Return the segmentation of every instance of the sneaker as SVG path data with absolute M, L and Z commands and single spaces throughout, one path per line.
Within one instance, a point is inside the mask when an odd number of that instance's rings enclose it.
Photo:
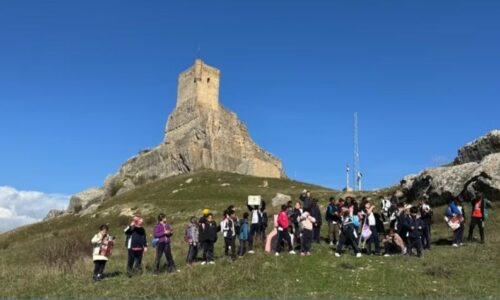
M 385 257 L 390 257 L 392 255 L 385 253 L 387 254 L 382 255 Z
M 309 252 L 307 252 L 306 255 L 309 256 L 312 254 Z
M 292 250 L 288 252 L 290 253 L 288 254 L 292 254 L 293 255 L 297 253 L 293 250 Z
M 338 253 L 336 252 L 333 254 L 337 257 L 341 257 L 342 256 Z
M 275 256 L 278 256 L 281 255 L 277 252 L 276 251 Z
M 454 243 L 453 245 L 452 243 L 452 247 L 458 247 L 458 244 Z
M 332 246 L 335 244 L 332 242 L 330 242 L 329 245 Z
M 249 250 L 248 252 L 249 254 L 253 254 L 256 253 L 252 250 Z
M 462 243 L 460 243 L 459 246 L 464 246 L 464 244 Z M 429 249 L 430 249 L 430 248 L 429 247 Z
M 215 262 L 214 261 L 210 261 L 209 264 L 214 265 L 215 265 Z
M 362 257 L 362 254 L 361 253 L 357 253 L 356 256 L 358 258 Z
M 206 263 L 208 262 L 205 261 L 201 262 L 201 265 L 206 265 Z
M 303 251 L 302 253 L 301 251 L 300 256 L 305 256 L 306 255 Z

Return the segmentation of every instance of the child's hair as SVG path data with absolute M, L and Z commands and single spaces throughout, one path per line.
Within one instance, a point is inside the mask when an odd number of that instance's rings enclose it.
M 207 219 L 209 217 L 213 217 L 213 215 L 214 214 L 210 213 L 208 214 L 207 215 Z
M 191 216 L 190 218 L 190 222 L 193 223 L 194 223 L 195 220 L 196 222 L 197 218 L 195 216 Z
M 100 225 L 99 230 L 101 231 L 105 229 L 105 230 L 109 230 L 109 226 L 106 224 L 102 224 L 104 225 Z
M 249 213 L 248 212 L 244 212 L 243 215 L 243 219 L 247 219 L 249 217 Z
M 167 216 L 163 213 L 160 213 L 157 218 L 158 222 L 160 222 Z
M 417 214 L 418 210 L 417 211 L 417 207 L 411 207 L 410 209 L 410 213 L 413 214 Z
M 286 210 L 287 209 L 287 205 L 282 205 L 281 208 L 281 210 Z

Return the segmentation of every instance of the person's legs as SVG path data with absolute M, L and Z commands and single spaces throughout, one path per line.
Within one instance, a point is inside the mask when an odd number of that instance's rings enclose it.
M 133 269 L 135 260 L 134 251 L 133 252 L 130 248 L 128 251 L 127 269 L 127 274 L 132 277 L 134 269 L 133 271 Z
M 168 242 L 165 246 L 165 247 L 164 251 L 167 263 L 167 271 L 169 272 L 173 272 L 177 271 L 174 260 L 172 255 L 171 248 L 171 244 L 169 243 Z
M 205 262 L 209 262 L 208 254 L 209 250 L 209 242 L 204 242 L 203 245 L 203 261 Z
M 422 241 L 420 237 L 419 237 L 415 239 L 415 244 L 417 251 L 417 257 L 421 257 L 422 255 Z
M 306 234 L 306 252 L 310 252 L 312 248 L 312 238 L 313 232 L 308 230 Z
M 279 253 L 281 252 L 282 244 L 284 237 L 285 239 L 284 235 L 285 229 L 284 229 L 281 231 L 278 230 L 278 234 L 277 245 L 276 252 Z
M 194 262 L 194 245 L 190 244 L 188 249 L 188 253 L 186 258 L 186 262 L 189 266 L 190 265 Z
M 481 243 L 484 243 L 485 238 L 484 235 L 484 224 L 482 220 L 478 218 L 478 228 L 479 226 L 480 237 Z
M 94 266 L 93 277 L 92 277 L 94 281 L 97 281 L 98 280 L 98 276 L 100 268 L 100 262 L 99 260 L 95 260 L 94 262 Z
M 353 248 L 356 254 L 361 252 L 358 246 L 357 240 L 354 234 L 354 232 L 350 232 L 349 234 L 348 232 L 348 238 L 349 242 Z
M 473 237 L 473 233 L 474 229 L 477 224 L 477 218 L 473 217 L 471 217 L 469 228 L 468 239 L 470 241 L 472 241 Z
M 407 255 L 408 255 L 412 256 L 413 254 L 413 247 L 415 246 L 414 241 L 416 241 L 412 238 L 408 238 L 408 240 Z
M 235 241 L 235 237 L 231 237 L 230 242 L 231 254 L 231 258 L 234 259 L 236 258 L 236 250 Z
M 338 242 L 339 240 L 339 224 L 333 224 L 333 240 L 334 244 Z
M 249 245 L 249 250 L 252 251 L 253 251 L 254 237 L 256 233 L 258 224 L 251 224 L 250 226 L 249 237 L 249 241 L 248 239 Z
M 142 271 L 142 265 L 143 251 L 135 251 L 134 254 L 134 272 L 138 272 L 141 273 Z
M 328 223 L 328 238 L 330 243 L 334 243 L 334 225 L 330 220 Z
M 321 227 L 319 226 L 314 226 L 313 229 L 313 238 L 314 242 L 319 243 L 320 243 L 320 231 Z
M 372 233 L 371 239 L 375 246 L 375 253 L 380 253 L 380 244 L 378 231 L 376 226 L 370 226 L 370 231 L 371 229 Z
M 224 253 L 227 257 L 229 254 L 230 242 L 230 238 L 228 237 L 224 237 Z
M 208 245 L 207 259 L 209 262 L 213 262 L 214 260 L 214 242 L 209 242 Z
M 161 258 L 163 255 L 165 249 L 166 243 L 158 243 L 158 244 L 156 248 L 156 254 L 155 259 L 154 272 L 157 273 L 160 271 L 160 266 Z
M 286 230 L 282 231 L 284 232 L 284 238 L 288 245 L 288 251 L 293 251 L 293 247 L 290 235 L 288 231 Z
M 347 236 L 345 232 L 342 232 L 340 235 L 338 244 L 337 245 L 336 249 L 336 253 L 340 254 L 343 249 L 344 245 L 345 244 L 347 240 Z
M 300 252 L 302 253 L 306 253 L 307 251 L 307 247 L 306 242 L 307 244 L 307 239 L 305 235 L 306 235 L 306 230 L 303 230 L 302 235 L 302 236 L 300 244 Z

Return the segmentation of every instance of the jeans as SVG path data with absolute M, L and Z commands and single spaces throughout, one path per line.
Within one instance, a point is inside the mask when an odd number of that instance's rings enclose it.
M 470 241 L 472 241 L 474 228 L 476 227 L 476 224 L 479 228 L 481 242 L 484 242 L 484 229 L 483 222 L 482 218 L 472 217 L 471 220 L 469 228 L 469 232 L 468 239 Z
M 204 248 L 203 249 L 203 255 L 205 259 L 206 262 L 210 262 L 214 261 L 214 242 L 212 241 L 205 241 L 203 244 Z
M 159 272 L 160 268 L 161 256 L 165 255 L 167 263 L 167 270 L 169 273 L 174 272 L 177 270 L 172 256 L 170 243 L 164 243 L 164 242 L 158 244 L 156 249 L 155 268 L 155 272 Z
M 241 240 L 240 238 L 239 243 L 239 249 L 238 254 L 239 256 L 243 256 L 246 252 L 248 243 L 248 240 Z
M 98 280 L 102 280 L 104 277 L 104 271 L 107 260 L 95 260 L 94 263 L 93 279 L 96 281 Z
M 302 232 L 301 243 L 301 251 L 302 253 L 306 253 L 311 251 L 311 247 L 313 235 L 313 231 L 311 230 L 304 229 Z
M 464 228 L 464 224 L 461 224 L 460 227 L 453 231 L 453 242 L 454 244 L 458 244 L 462 243 L 463 239 Z
M 143 251 L 134 251 L 130 249 L 128 251 L 127 272 L 128 275 L 131 276 L 138 272 L 142 271 L 142 265 Z
M 426 249 L 430 249 L 431 247 L 431 224 L 426 224 L 426 226 L 424 227 L 422 239 L 423 248 Z
M 187 256 L 186 261 L 187 264 L 192 264 L 196 259 L 198 252 L 198 246 L 194 244 L 190 244 L 189 247 Z

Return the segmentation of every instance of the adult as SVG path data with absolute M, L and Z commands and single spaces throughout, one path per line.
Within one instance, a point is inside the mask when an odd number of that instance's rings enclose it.
M 311 192 L 307 190 L 304 190 L 300 196 L 299 198 L 302 203 L 302 207 L 304 211 L 310 211 L 312 205 L 312 201 Z
M 334 197 L 329 198 L 329 203 L 326 209 L 325 215 L 325 219 L 328 224 L 328 236 L 330 244 L 330 246 L 332 246 L 336 244 L 338 240 L 339 236 L 339 228 L 338 223 L 340 219 L 339 214 L 339 207 L 336 202 Z
M 259 236 L 261 231 L 262 217 L 262 209 L 266 210 L 265 209 L 265 203 L 263 200 L 260 205 L 247 205 L 247 207 L 250 213 L 249 218 L 250 227 L 248 245 L 249 245 L 249 249 L 248 253 L 253 254 L 255 253 L 253 249 L 255 236 Z
M 143 227 L 144 220 L 140 216 L 136 215 L 133 219 L 130 225 L 125 228 L 124 232 L 126 235 L 126 245 L 128 252 L 127 271 L 127 275 L 130 277 L 139 272 L 142 272 L 142 261 L 144 253 L 146 253 L 148 248 L 147 239 L 146 233 Z
M 173 230 L 171 226 L 167 222 L 166 214 L 160 213 L 157 218 L 158 222 L 155 226 L 153 230 L 153 236 L 157 241 L 155 263 L 155 268 L 154 270 L 155 274 L 158 274 L 160 270 L 160 264 L 162 256 L 164 255 L 167 263 L 167 272 L 169 273 L 178 272 L 172 255 L 171 246 L 171 238 L 173 234 Z
M 310 208 L 310 215 L 316 220 L 313 224 L 313 241 L 318 244 L 320 243 L 320 235 L 322 223 L 322 218 L 320 209 L 318 203 L 318 199 L 314 198 L 313 198 L 311 207 Z
M 366 215 L 365 224 L 368 224 L 371 234 L 369 238 L 367 240 L 367 252 L 368 254 L 372 254 L 372 244 L 374 244 L 375 248 L 375 254 L 380 254 L 380 247 L 379 234 L 377 226 L 377 220 L 375 215 L 373 211 L 375 207 L 376 206 L 373 206 L 371 202 L 366 202 L 365 205 L 365 213 Z
M 480 239 L 480 243 L 484 243 L 484 232 L 485 210 L 485 202 L 483 199 L 482 193 L 478 192 L 477 191 L 476 195 L 471 202 L 471 217 L 469 229 L 468 240 L 470 243 L 473 239 L 473 235 L 474 229 L 477 225 L 479 227 Z
M 91 240 L 93 248 L 93 259 L 94 265 L 93 278 L 92 276 L 94 282 L 100 281 L 104 279 L 104 270 L 107 262 L 112 250 L 114 243 L 114 238 L 108 234 L 109 229 L 108 225 L 102 225 L 99 227 L 99 231 Z
M 459 198 L 450 200 L 448 206 L 446 210 L 446 220 L 449 226 L 453 231 L 453 242 L 452 246 L 457 247 L 462 244 L 464 228 L 462 224 L 464 223 L 463 210 L 459 209 L 458 205 L 462 203 L 460 195 Z
M 429 204 L 427 199 L 423 199 L 421 202 L 420 211 L 421 218 L 425 225 L 423 232 L 422 239 L 422 244 L 424 249 L 430 249 L 431 247 L 431 231 L 433 212 Z

